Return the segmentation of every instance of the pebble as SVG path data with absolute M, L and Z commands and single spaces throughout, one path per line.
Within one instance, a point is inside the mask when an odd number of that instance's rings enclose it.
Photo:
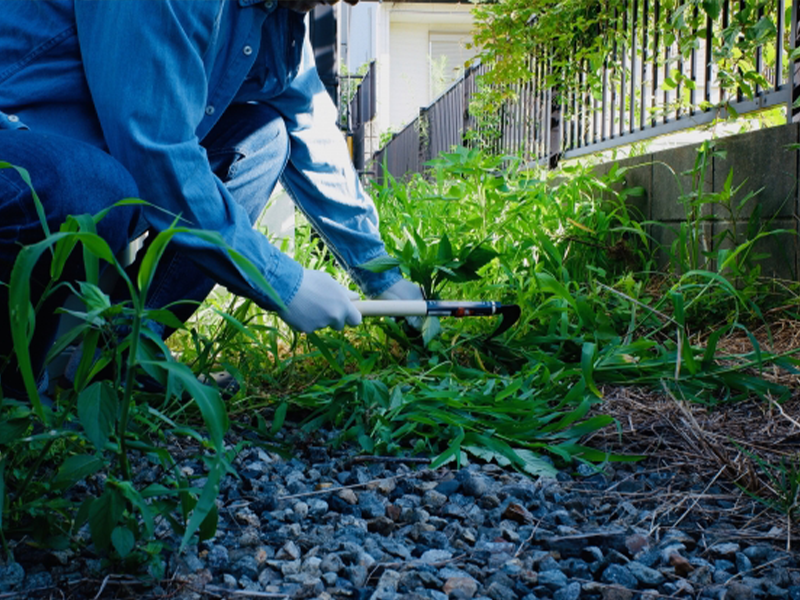
M 172 595 L 178 600 L 200 599 L 204 586 L 319 600 L 635 600 L 656 600 L 666 596 L 712 600 L 800 600 L 800 560 L 773 544 L 737 539 L 729 522 L 705 518 L 701 503 L 675 530 L 676 515 L 662 509 L 658 489 L 676 490 L 681 478 L 649 473 L 632 464 L 599 469 L 579 464 L 574 476 L 534 480 L 495 465 L 435 471 L 388 462 L 343 468 L 340 452 L 313 445 L 289 461 L 256 449 L 245 449 L 237 468 L 245 483 L 230 477 L 221 484 L 221 518 L 215 538 L 189 548 L 174 566 L 191 590 L 161 590 L 161 597 Z M 0 563 L 0 595 L 64 584 L 66 575 L 102 580 L 103 561 L 51 552 L 47 560 Z M 313 492 L 317 494 L 283 500 L 288 494 Z M 636 499 L 623 491 L 648 492 Z M 192 465 L 196 475 L 204 472 L 201 464 Z
M 581 584 L 577 582 L 573 582 L 555 592 L 554 597 L 553 595 L 554 600 L 578 600 L 581 596 Z
M 0 563 L 0 592 L 11 592 L 21 585 L 25 578 L 25 571 L 19 563 L 13 562 L 4 565 Z

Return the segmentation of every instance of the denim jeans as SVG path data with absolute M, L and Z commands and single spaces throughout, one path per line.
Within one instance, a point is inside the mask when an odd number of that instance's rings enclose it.
M 112 157 L 94 147 L 69 138 L 20 130 L 0 130 L 0 160 L 29 170 L 34 187 L 44 206 L 51 231 L 56 231 L 68 214 L 94 214 L 123 198 L 137 196 L 137 188 L 130 174 Z M 288 160 L 289 141 L 283 119 L 270 108 L 261 105 L 245 104 L 231 107 L 203 141 L 211 168 L 245 209 L 253 225 L 265 206 Z M 181 320 L 186 320 L 216 284 L 191 257 L 176 244 L 170 244 L 159 263 L 147 302 L 148 309 L 169 306 Z M 20 247 L 43 239 L 44 233 L 36 213 L 29 189 L 13 169 L 2 169 L 0 173 L 0 282 L 7 282 Z M 67 290 L 63 289 L 41 307 L 30 349 L 35 371 L 41 373 L 46 355 L 53 342 L 58 323 L 55 311 L 66 300 Z M 113 209 L 99 224 L 98 231 L 116 253 L 121 251 L 141 228 L 140 212 L 135 206 Z M 0 362 L 12 352 L 7 287 L 0 285 Z M 0 375 L 4 395 L 15 396 L 23 389 L 13 362 Z M 32 298 L 35 303 L 49 280 L 49 261 L 43 259 L 36 269 L 32 283 Z M 77 253 L 64 273 L 64 281 L 79 281 L 83 274 L 81 255 Z
M 57 135 L 44 135 L 22 130 L 1 130 L 0 135 L 0 160 L 25 169 L 29 172 L 32 183 L 43 205 L 50 230 L 56 232 L 69 214 L 95 214 L 124 198 L 138 196 L 137 186 L 128 172 L 112 157 L 90 145 Z M 7 283 L 20 248 L 44 239 L 44 231 L 36 212 L 30 189 L 15 170 L 9 168 L 0 170 L 0 282 Z M 41 375 L 46 355 L 52 345 L 59 321 L 56 311 L 67 298 L 68 289 L 63 285 L 43 303 L 37 315 L 35 328 L 29 348 L 35 372 Z M 117 207 L 98 223 L 98 232 L 116 253 L 125 248 L 136 224 L 140 211 L 137 207 Z M 11 336 L 7 286 L 0 284 L 0 362 L 11 356 L 13 346 Z M 36 304 L 50 279 L 50 255 L 46 252 L 34 270 L 31 282 L 31 299 Z M 23 387 L 13 358 L 0 375 L 0 383 L 6 396 L 19 397 Z M 74 253 L 63 271 L 62 282 L 73 282 L 83 280 L 83 261 L 80 251 Z

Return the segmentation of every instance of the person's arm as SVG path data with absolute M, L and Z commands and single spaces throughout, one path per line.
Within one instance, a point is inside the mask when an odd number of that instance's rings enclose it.
M 282 179 L 285 187 L 315 229 L 348 273 L 367 295 L 378 296 L 401 279 L 400 271 L 395 269 L 379 274 L 371 273 L 358 266 L 387 253 L 380 235 L 378 215 L 372 200 L 365 191 L 353 166 L 343 134 L 336 125 L 337 115 L 336 108 L 321 81 L 314 65 L 310 45 L 306 40 L 303 59 L 298 75 L 287 89 L 277 97 L 267 101 L 281 113 L 286 123 L 291 142 L 291 156 Z
M 303 271 L 300 265 L 271 245 L 264 236 L 253 228 L 244 210 L 236 204 L 219 179 L 212 172 L 196 133 L 209 116 L 208 76 L 219 57 L 213 55 L 211 42 L 225 10 L 239 10 L 238 4 L 230 1 L 160 0 L 152 2 L 95 0 L 75 0 L 75 14 L 86 77 L 109 150 L 131 172 L 138 184 L 142 198 L 181 218 L 180 224 L 193 228 L 217 231 L 232 248 L 251 261 L 268 280 L 285 304 L 290 302 L 302 283 Z M 276 306 L 261 290 L 253 285 L 220 249 L 193 236 L 181 235 L 176 239 L 214 279 L 236 293 L 249 297 L 270 310 Z M 175 218 L 159 209 L 146 210 L 148 221 L 159 230 L 167 229 Z M 233 71 L 240 68 L 242 80 L 253 60 L 243 54 L 231 61 Z

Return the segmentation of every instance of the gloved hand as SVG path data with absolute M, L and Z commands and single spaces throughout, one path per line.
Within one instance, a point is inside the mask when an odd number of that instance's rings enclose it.
M 328 274 L 320 271 L 305 269 L 300 288 L 285 309 L 277 313 L 280 318 L 294 329 L 301 332 L 308 333 L 327 327 L 342 331 L 345 325 L 356 326 L 362 322 L 362 316 L 352 303 L 359 295 L 348 290 L 337 282 Z
M 420 286 L 405 279 L 401 279 L 375 298 L 379 300 L 425 300 L 422 290 Z M 422 329 L 423 317 L 405 317 L 410 326 L 419 331 Z

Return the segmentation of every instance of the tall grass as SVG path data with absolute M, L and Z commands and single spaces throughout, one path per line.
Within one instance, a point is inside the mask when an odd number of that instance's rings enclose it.
M 33 197 L 43 225 L 43 241 L 21 249 L 7 283 L 15 362 L 5 361 L 4 370 L 17 363 L 28 398 L 10 398 L 0 395 L 0 521 L 4 551 L 12 552 L 5 535 L 24 536 L 45 547 L 60 548 L 73 544 L 80 529 L 87 525 L 95 551 L 131 568 L 147 563 L 161 569 L 161 545 L 153 539 L 156 518 L 166 519 L 181 537 L 181 547 L 212 535 L 216 527 L 216 498 L 221 478 L 231 470 L 232 454 L 224 439 L 229 427 L 226 408 L 215 388 L 201 384 L 187 366 L 174 361 L 165 343 L 146 326 L 149 321 L 182 327 L 170 311 L 146 309 L 145 301 L 157 264 L 166 246 L 176 234 L 194 235 L 226 249 L 219 234 L 174 227 L 158 234 L 146 250 L 135 280 L 130 278 L 104 239 L 97 235 L 96 226 L 113 209 L 143 201 L 127 199 L 99 214 L 69 217 L 58 232 L 51 232 L 43 218 L 44 211 L 34 190 Z M 48 296 L 64 286 L 70 287 L 85 309 L 69 311 L 78 324 L 56 341 L 47 362 L 71 347 L 79 358 L 73 380 L 55 389 L 54 397 L 43 401 L 28 349 L 38 313 Z M 197 445 L 197 458 L 207 465 L 203 486 L 182 471 L 166 440 L 175 436 L 189 438 Z M 130 299 L 114 305 L 98 284 L 102 267 L 115 271 Z M 49 260 L 51 281 L 39 298 L 32 298 L 30 282 L 34 268 L 43 260 Z M 131 465 L 133 458 L 151 464 L 160 474 L 157 482 L 138 483 Z M 274 297 L 270 284 L 233 250 L 227 249 L 232 260 Z M 87 281 L 73 282 L 62 279 L 69 261 L 83 261 Z M 164 393 L 153 396 L 140 391 L 136 380 L 147 375 L 163 385 Z M 30 186 L 30 178 L 25 170 L 2 162 L 0 168 L 15 168 Z M 81 493 L 70 490 L 80 483 Z
M 338 443 L 379 454 L 416 453 L 431 457 L 433 466 L 487 460 L 537 476 L 551 476 L 582 461 L 636 460 L 640 457 L 615 456 L 583 444 L 588 435 L 615 422 L 602 413 L 603 390 L 609 385 L 646 385 L 711 405 L 747 397 L 786 398 L 789 390 L 758 375 L 769 362 L 793 370 L 798 362 L 791 356 L 772 356 L 753 339 L 751 350 L 720 362 L 716 348 L 724 335 L 761 319 L 759 257 L 748 250 L 764 231 L 718 251 L 711 262 L 698 262 L 703 253 L 694 203 L 734 200 L 734 189 L 724 198 L 689 199 L 683 243 L 665 249 L 674 269 L 659 271 L 648 227 L 627 200 L 638 191 L 623 189 L 624 169 L 613 169 L 603 178 L 577 166 L 554 173 L 524 170 L 518 160 L 461 148 L 434 160 L 428 175 L 373 188 L 392 265 L 423 286 L 430 297 L 497 301 L 521 305 L 522 320 L 498 339 L 488 337 L 497 323 L 480 319 L 429 321 L 419 334 L 402 321 L 376 319 L 342 333 L 297 334 L 248 301 L 216 294 L 166 346 L 143 325 L 149 319 L 179 326 L 168 311 L 146 311 L 143 301 L 161 250 L 180 229 L 167 230 L 150 247 L 137 281 L 131 281 L 91 227 L 101 216 L 71 219 L 60 232 L 46 232 L 44 242 L 22 250 L 11 281 L 12 309 L 20 318 L 14 341 L 31 402 L 3 399 L 0 409 L 0 516 L 6 537 L 34 536 L 44 546 L 75 544 L 77 531 L 88 524 L 96 551 L 128 568 L 160 564 L 161 542 L 154 541 L 154 520 L 167 519 L 185 544 L 214 535 L 217 491 L 236 450 L 225 445 L 228 417 L 216 390 L 197 382 L 195 373 L 221 366 L 235 373 L 245 389 L 226 406 L 235 424 L 253 432 L 252 441 L 291 454 L 291 445 L 281 446 L 274 437 L 290 418 L 311 438 L 322 427 L 336 430 Z M 53 353 L 81 341 L 83 354 L 73 386 L 57 390 L 53 409 L 38 400 L 34 374 L 25 365 L 27 337 L 35 311 L 29 300 L 26 275 L 40 256 L 52 250 L 58 265 L 80 245 L 88 261 L 102 261 L 122 277 L 130 293 L 129 301 L 114 306 L 93 278 L 74 287 L 85 305 L 80 324 L 57 343 Z M 306 224 L 296 234 L 296 258 L 305 265 L 343 276 Z M 207 472 L 190 477 L 183 472 L 167 441 L 177 436 L 192 440 Z M 160 475 L 159 483 L 137 484 L 130 465 L 133 456 L 150 462 Z M 154 396 L 136 388 L 136 376 L 143 372 L 162 382 L 165 392 Z M 70 499 L 69 488 L 83 485 L 86 501 Z M 211 233 L 192 232 L 219 244 Z M 690 342 L 705 333 L 703 347 Z M 788 291 L 780 301 L 796 303 Z

